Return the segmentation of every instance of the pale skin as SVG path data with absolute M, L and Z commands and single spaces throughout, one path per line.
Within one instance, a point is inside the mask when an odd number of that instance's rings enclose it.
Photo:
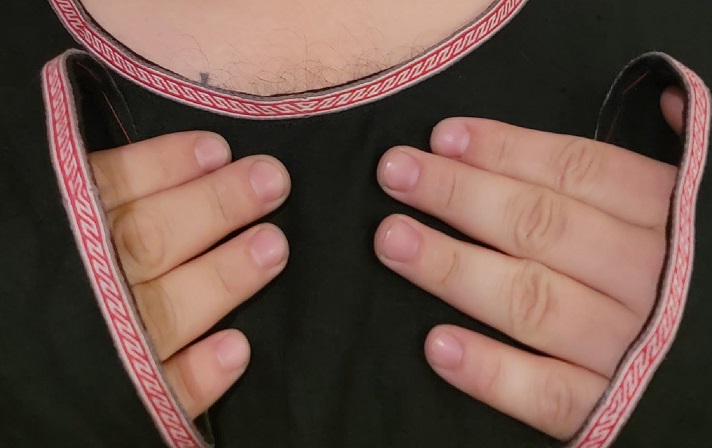
M 127 0 L 118 2 L 107 0 L 81 0 L 97 21 L 115 37 L 144 58 L 195 81 L 231 90 L 259 95 L 270 95 L 306 91 L 339 85 L 381 71 L 413 57 L 445 38 L 483 12 L 495 0 L 361 0 L 356 2 L 339 0 L 305 0 L 295 1 L 273 0 Z
M 438 326 L 424 340 L 424 356 L 437 374 L 464 393 L 559 439 L 567 439 L 578 429 L 608 384 L 616 366 L 652 309 L 665 252 L 665 228 L 676 169 L 619 148 L 576 137 L 549 134 L 475 118 L 450 118 L 433 129 L 430 154 L 414 148 L 392 148 L 383 157 L 375 174 L 385 193 L 438 218 L 500 253 L 457 241 L 402 215 L 386 217 L 374 235 L 374 252 L 387 267 L 460 310 L 542 353 L 535 356 L 456 326 Z M 290 192 L 290 176 L 278 160 L 264 156 L 247 157 L 229 164 L 229 149 L 223 138 L 201 131 L 166 136 L 90 155 L 121 262 L 147 328 L 178 398 L 192 418 L 207 410 L 246 370 L 251 352 L 246 338 L 238 330 L 226 330 L 197 341 L 212 325 L 274 278 L 288 264 L 288 243 L 278 227 L 260 223 L 209 252 L 194 259 L 226 235 L 278 208 Z M 436 44 L 486 10 L 495 0 L 404 0 L 345 2 L 338 0 L 269 1 L 83 0 L 83 4 L 104 28 L 139 55 L 196 82 L 259 95 L 292 93 L 338 85 L 392 67 Z M 684 100 L 680 91 L 668 90 L 661 99 L 662 110 L 671 127 L 680 133 Z M 190 221 L 183 218 L 185 209 L 195 210 Z M 235 282 L 233 272 L 248 273 Z
M 403 146 L 386 151 L 375 174 L 387 195 L 437 217 L 471 237 L 499 249 L 501 253 L 455 240 L 403 215 L 387 216 L 374 235 L 374 251 L 385 266 L 469 315 L 538 350 L 542 355 L 530 354 L 465 329 L 447 325 L 434 327 L 424 342 L 424 356 L 437 374 L 468 395 L 561 440 L 575 433 L 606 388 L 617 364 L 652 310 L 665 252 L 665 228 L 676 168 L 614 146 L 576 137 L 550 134 L 477 118 L 450 118 L 434 128 L 431 139 L 432 154 Z M 251 156 L 230 163 L 227 142 L 214 134 L 196 131 L 165 136 L 89 155 L 120 261 L 171 385 L 191 418 L 207 410 L 246 370 L 251 353 L 247 339 L 237 330 L 226 330 L 196 341 L 207 329 L 273 279 L 288 263 L 288 242 L 279 228 L 269 224 L 257 225 L 195 259 L 230 232 L 244 227 L 280 206 L 290 192 L 290 178 L 282 163 L 268 156 Z M 681 132 L 684 101 L 681 91 L 669 88 L 661 98 L 662 111 L 672 128 Z M 195 210 L 193 220 L 185 220 L 185 209 Z M 241 271 L 240 282 L 230 273 Z

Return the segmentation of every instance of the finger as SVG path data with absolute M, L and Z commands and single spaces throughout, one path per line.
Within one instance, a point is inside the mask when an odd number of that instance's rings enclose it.
M 607 377 L 612 375 L 623 354 L 638 333 L 644 321 L 616 301 L 567 277 L 534 262 L 516 259 L 494 251 L 459 241 L 427 227 L 408 217 L 396 215 L 385 219 L 376 233 L 375 248 L 378 257 L 385 265 L 412 282 L 472 317 L 535 349 L 576 364 Z
M 682 134 L 683 130 L 684 111 L 686 102 L 686 97 L 684 92 L 679 87 L 669 87 L 662 93 L 660 101 L 661 105 L 661 110 L 666 121 L 671 128 L 678 134 Z
M 179 401 L 189 416 L 193 419 L 204 412 L 222 396 L 246 370 L 250 356 L 250 350 L 248 342 L 245 336 L 237 330 L 226 330 L 210 336 L 185 349 L 168 360 L 164 365 L 167 378 Z
M 454 118 L 445 120 L 436 126 L 432 134 L 431 141 L 432 152 L 461 161 L 469 165 L 528 183 L 545 187 L 584 202 L 617 218 L 636 225 L 664 229 L 667 219 L 667 214 L 677 168 L 612 145 L 583 138 L 542 132 L 521 128 L 498 122 L 471 118 Z
M 663 234 L 622 222 L 592 207 L 542 187 L 534 187 L 517 180 L 468 166 L 459 162 L 409 148 L 396 148 L 385 153 L 379 168 L 379 180 L 388 194 L 401 201 L 439 218 L 473 238 L 493 246 L 515 257 L 534 260 L 575 279 L 619 301 L 640 315 L 647 315 L 656 294 L 656 287 L 665 254 L 665 240 Z
M 101 198 L 107 211 L 127 203 L 150 195 L 168 188 L 182 184 L 225 165 L 230 159 L 230 150 L 226 141 L 218 135 L 206 132 L 195 131 L 166 135 L 113 149 L 91 153 L 88 157 Z
M 281 272 L 287 262 L 288 250 L 286 239 L 280 230 L 271 224 L 264 224 L 251 229 L 207 253 L 154 280 L 134 286 L 134 294 L 140 314 L 160 358 L 164 360 L 211 328 L 222 317 L 249 298 Z
M 274 210 L 284 201 L 289 190 L 289 176 L 284 167 L 274 158 L 263 156 L 254 156 L 240 160 L 189 183 L 164 191 L 113 210 L 107 215 L 118 253 L 128 280 L 131 284 L 147 281 L 160 275 L 209 248 L 229 233 L 246 225 Z
M 585 420 L 607 387 L 608 382 L 605 378 L 581 368 L 556 359 L 534 355 L 461 328 L 450 326 L 441 326 L 432 330 L 425 342 L 426 358 L 435 372 L 456 388 L 506 414 L 561 440 L 572 437 Z

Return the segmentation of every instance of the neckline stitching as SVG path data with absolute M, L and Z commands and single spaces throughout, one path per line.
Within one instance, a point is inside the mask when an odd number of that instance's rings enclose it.
M 417 57 L 365 79 L 316 93 L 262 97 L 226 91 L 197 83 L 154 65 L 134 53 L 94 23 L 78 0 L 49 0 L 59 19 L 74 39 L 83 45 L 96 57 L 126 79 L 164 97 L 201 109 L 238 118 L 267 119 L 296 118 L 337 112 L 373 102 L 401 91 L 427 78 L 444 70 L 483 44 L 511 21 L 521 10 L 528 0 L 499 0 L 475 21 Z

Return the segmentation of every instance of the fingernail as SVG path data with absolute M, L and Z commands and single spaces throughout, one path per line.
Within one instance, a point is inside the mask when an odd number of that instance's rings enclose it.
M 249 177 L 250 175 L 250 181 L 255 192 L 259 198 L 266 202 L 272 202 L 282 197 L 285 191 L 285 182 L 281 171 L 271 163 L 261 160 L 254 163 L 250 168 Z
M 382 174 L 382 181 L 387 188 L 398 191 L 407 191 L 414 187 L 418 180 L 420 173 L 419 165 L 416 159 L 402 151 L 394 151 L 386 158 Z
M 250 245 L 251 254 L 257 265 L 264 269 L 273 267 L 280 263 L 284 258 L 285 254 L 285 244 L 284 237 L 274 230 L 264 229 L 259 231 L 251 238 Z
M 430 360 L 435 366 L 445 369 L 453 369 L 460 365 L 464 354 L 462 346 L 458 339 L 451 335 L 443 332 L 437 335 L 431 343 Z
M 412 226 L 401 220 L 397 220 L 387 231 L 383 239 L 381 247 L 383 256 L 391 260 L 399 262 L 406 262 L 415 257 L 420 245 L 420 235 Z
M 468 129 L 461 123 L 457 121 L 446 121 L 441 122 L 433 131 L 432 142 L 432 148 L 434 152 L 447 157 L 458 157 L 465 153 L 470 141 L 470 137 Z
M 244 368 L 248 361 L 249 355 L 249 350 L 243 338 L 235 334 L 228 334 L 219 341 L 216 347 L 216 356 L 219 364 L 225 371 L 232 371 Z
M 199 165 L 206 171 L 212 171 L 226 164 L 229 160 L 231 156 L 229 147 L 223 139 L 212 136 L 205 136 L 197 139 L 195 143 L 194 151 L 195 157 Z

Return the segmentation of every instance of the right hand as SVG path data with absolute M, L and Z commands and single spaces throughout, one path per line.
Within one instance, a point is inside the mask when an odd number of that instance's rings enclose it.
M 91 153 L 89 159 L 105 210 L 117 255 L 145 326 L 163 365 L 169 382 L 187 413 L 193 419 L 208 409 L 244 372 L 249 361 L 250 351 L 246 337 L 237 330 L 225 330 L 195 341 L 234 308 L 249 298 L 281 272 L 287 263 L 288 247 L 284 234 L 272 224 L 261 224 L 248 229 L 211 250 L 207 250 L 232 232 L 246 226 L 282 205 L 290 190 L 289 176 L 283 165 L 273 158 L 265 156 L 250 156 L 229 164 L 231 156 L 227 142 L 217 135 L 198 131 L 167 135 L 118 148 Z

